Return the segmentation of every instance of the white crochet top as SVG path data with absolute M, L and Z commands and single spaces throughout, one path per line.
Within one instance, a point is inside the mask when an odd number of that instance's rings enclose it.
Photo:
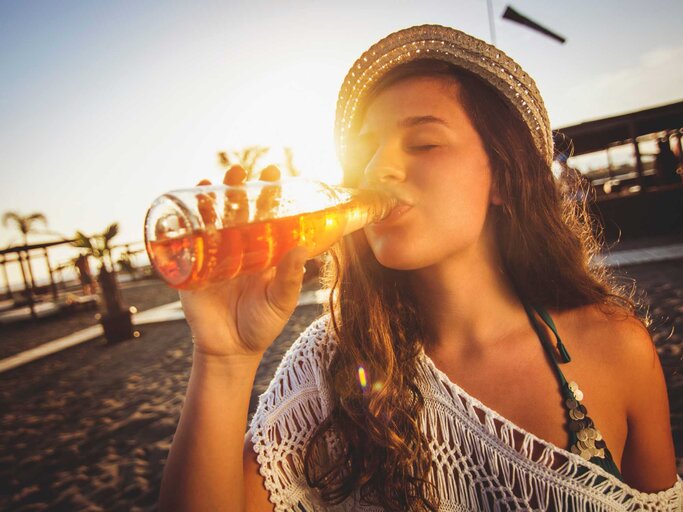
M 468 394 L 437 369 L 427 355 L 422 353 L 419 363 L 419 387 L 425 399 L 425 407 L 421 416 L 421 427 L 429 439 L 434 463 L 430 478 L 437 487 L 443 511 L 515 510 L 678 511 L 683 510 L 683 484 L 680 479 L 669 489 L 656 493 L 643 493 L 633 489 L 599 467 L 566 450 L 557 447 L 518 427 Z M 331 411 L 330 391 L 325 382 L 324 371 L 336 346 L 336 339 L 328 327 L 327 315 L 311 324 L 285 355 L 268 389 L 261 397 L 250 427 L 254 448 L 265 484 L 276 511 L 292 511 L 350 510 L 375 511 L 383 509 L 360 505 L 358 494 L 351 496 L 338 507 L 325 506 L 307 485 L 303 467 L 304 451 L 309 437 Z

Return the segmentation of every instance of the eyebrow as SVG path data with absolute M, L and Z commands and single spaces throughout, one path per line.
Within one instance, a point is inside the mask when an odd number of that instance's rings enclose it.
M 430 115 L 426 115 L 422 116 L 413 116 L 405 118 L 397 122 L 397 127 L 403 129 L 428 124 L 436 124 L 451 128 L 450 125 L 443 119 Z M 373 133 L 363 132 L 356 134 L 356 140 L 366 140 L 372 138 Z
M 407 128 L 421 125 L 434 123 L 449 127 L 448 123 L 444 120 L 440 118 L 430 115 L 424 116 L 416 116 L 410 117 L 400 120 L 397 124 L 398 127 L 403 128 Z

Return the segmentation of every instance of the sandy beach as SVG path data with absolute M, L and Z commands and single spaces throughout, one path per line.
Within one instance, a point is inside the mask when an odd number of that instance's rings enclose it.
M 66 511 L 92 510 L 121 511 L 146 511 L 155 509 L 163 467 L 180 412 L 190 369 L 192 348 L 189 329 L 183 320 L 139 327 L 141 337 L 110 346 L 100 338 L 0 375 L 0 421 L 3 441 L 0 447 L 0 510 L 31 511 L 45 510 Z M 674 439 L 683 439 L 683 383 L 681 357 L 683 344 L 683 259 L 621 268 L 617 273 L 627 279 L 635 279 L 648 304 L 653 321 L 651 330 L 666 373 L 671 405 Z M 64 318 L 0 328 L 4 357 L 94 322 L 93 311 L 78 313 L 80 319 Z M 251 409 L 255 407 L 258 395 L 265 389 L 283 354 L 301 331 L 322 312 L 322 306 L 300 306 L 261 363 L 252 394 Z M 124 295 L 127 302 L 141 310 L 175 300 L 177 294 L 154 280 L 126 288 Z M 683 472 L 683 444 L 678 443 L 679 473 Z

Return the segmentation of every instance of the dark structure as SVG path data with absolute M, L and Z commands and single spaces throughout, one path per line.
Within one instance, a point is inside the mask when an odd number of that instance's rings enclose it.
M 71 244 L 74 240 L 61 240 L 57 241 L 17 246 L 13 246 L 0 250 L 0 262 L 7 289 L 7 294 L 8 298 L 13 299 L 14 292 L 11 288 L 9 279 L 6 268 L 7 263 L 19 263 L 24 283 L 23 297 L 30 309 L 33 317 L 35 315 L 34 311 L 35 297 L 36 290 L 34 284 L 30 283 L 27 275 L 25 265 L 30 265 L 31 258 L 38 252 L 45 260 L 47 266 L 50 279 L 50 289 L 53 299 L 56 301 L 58 297 L 58 284 L 55 279 L 54 275 L 57 270 L 52 267 L 48 253 L 48 249 L 55 246 L 67 244 Z
M 616 187 L 614 193 L 594 193 L 595 201 L 592 206 L 596 214 L 602 221 L 607 239 L 611 241 L 621 238 L 632 238 L 649 235 L 658 235 L 683 232 L 683 182 L 674 167 L 663 180 L 658 168 L 656 174 L 645 175 L 639 138 L 653 140 L 659 139 L 660 143 L 672 144 L 677 154 L 671 164 L 683 170 L 683 101 L 676 103 L 583 123 L 558 129 L 557 132 L 573 143 L 573 157 L 632 143 L 635 157 L 634 177 L 613 176 Z

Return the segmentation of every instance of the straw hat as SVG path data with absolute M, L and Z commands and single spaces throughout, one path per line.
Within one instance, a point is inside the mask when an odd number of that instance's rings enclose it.
M 399 65 L 424 58 L 441 60 L 476 74 L 499 92 L 510 104 L 530 131 L 535 147 L 550 166 L 553 158 L 553 137 L 547 113 L 542 99 L 534 81 L 519 65 L 503 52 L 490 44 L 455 29 L 438 25 L 421 25 L 394 32 L 373 45 L 354 63 L 343 82 L 338 98 L 335 125 L 335 134 L 338 156 L 343 160 L 349 136 L 358 127 L 359 119 L 365 97 L 388 72 Z

